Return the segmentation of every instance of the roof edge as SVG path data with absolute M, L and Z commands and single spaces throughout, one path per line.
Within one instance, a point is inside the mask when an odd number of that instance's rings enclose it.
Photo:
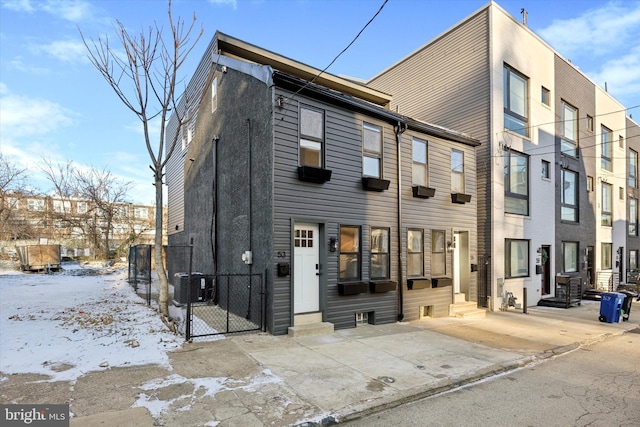
M 218 53 L 270 66 L 287 74 L 309 81 L 314 81 L 321 85 L 384 107 L 388 106 L 393 96 L 383 92 L 331 74 L 257 46 L 217 31 L 215 36 L 218 42 Z

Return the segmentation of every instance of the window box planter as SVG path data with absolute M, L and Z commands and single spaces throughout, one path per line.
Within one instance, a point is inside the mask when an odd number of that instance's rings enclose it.
M 388 189 L 391 181 L 382 179 L 370 177 L 362 177 L 362 183 L 363 189 L 369 191 L 376 191 L 380 192 L 384 191 Z
M 316 167 L 308 166 L 299 166 L 298 169 L 298 176 L 299 180 L 307 182 L 318 183 L 320 184 L 329 181 L 331 177 L 332 171 L 325 169 Z
M 424 199 L 432 197 L 435 195 L 435 188 L 426 187 L 417 185 L 412 187 L 413 197 L 420 198 L 424 198 Z
M 452 286 L 452 279 L 450 278 L 433 278 L 431 280 L 434 288 L 439 287 Z
M 452 203 L 460 204 L 464 204 L 470 202 L 471 198 L 471 195 L 460 193 L 452 193 L 451 195 Z
M 348 283 L 338 283 L 339 294 L 344 296 L 351 295 L 356 295 L 362 293 L 366 293 L 368 288 L 368 283 L 364 282 L 350 282 Z
M 407 286 L 409 290 L 425 289 L 430 288 L 432 287 L 432 283 L 430 279 L 408 279 L 407 282 Z
M 395 291 L 397 286 L 397 282 L 389 281 L 373 281 L 369 283 L 370 291 L 373 293 L 380 293 L 392 291 Z

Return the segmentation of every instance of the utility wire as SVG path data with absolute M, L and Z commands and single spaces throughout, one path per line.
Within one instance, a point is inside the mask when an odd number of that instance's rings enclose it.
M 537 124 L 535 125 L 529 125 L 524 127 L 511 129 L 512 131 L 516 131 L 530 129 L 555 124 L 571 122 L 583 120 L 587 119 L 587 117 L 590 117 L 591 119 L 598 118 L 609 115 L 628 111 L 633 109 L 640 108 L 640 104 L 630 107 L 624 108 L 620 110 L 617 110 L 599 114 L 592 116 L 587 115 L 583 117 L 578 117 L 574 119 L 569 120 L 561 119 L 555 121 Z
M 313 79 L 309 81 L 292 95 L 284 100 L 289 102 L 303 90 L 311 84 L 312 84 L 334 64 L 341 55 L 342 55 L 351 47 L 364 31 L 374 20 L 380 13 L 388 2 L 390 0 L 384 0 L 383 4 L 382 4 L 378 10 L 368 22 L 364 26 L 357 34 L 349 44 L 338 54 L 334 58 L 329 64 L 316 75 Z
M 532 147 L 526 150 L 526 154 L 530 156 L 542 156 L 552 154 L 556 154 L 555 146 L 555 142 L 553 146 L 549 145 Z M 584 149 L 595 148 L 602 145 L 602 142 L 599 142 L 589 145 L 576 144 L 576 149 Z M 600 137 L 603 134 L 594 134 L 583 138 L 583 140 Z M 636 127 L 628 127 L 611 131 L 612 133 L 635 128 Z M 634 136 L 629 136 L 625 138 L 627 142 L 632 139 L 640 138 L 639 134 Z M 596 158 L 596 156 L 581 155 L 580 158 Z M 614 149 L 615 140 L 608 141 Z M 490 157 L 498 158 L 502 156 L 502 153 L 497 155 L 493 155 Z M 511 149 L 511 147 L 505 144 L 505 149 Z M 613 156 L 610 158 L 623 158 Z M 538 150 L 544 150 L 546 151 L 536 152 Z M 634 149 L 628 146 L 625 148 Z M 554 141 L 556 136 L 553 134 Z M 520 150 L 512 150 L 515 151 L 520 152 Z M 625 155 L 625 159 L 629 157 Z M 502 132 L 507 132 L 506 130 Z

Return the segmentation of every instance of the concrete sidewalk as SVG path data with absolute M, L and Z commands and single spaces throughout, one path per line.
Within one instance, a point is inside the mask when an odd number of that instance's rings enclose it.
M 77 416 L 71 420 L 71 426 L 205 426 L 244 426 L 325 425 L 350 419 L 448 390 L 554 356 L 626 331 L 638 329 L 640 316 L 632 310 L 630 321 L 612 324 L 598 322 L 599 302 L 584 301 L 581 306 L 568 309 L 530 308 L 528 315 L 513 311 L 488 313 L 486 319 L 429 318 L 414 322 L 374 326 L 366 325 L 325 336 L 294 338 L 264 334 L 239 335 L 211 342 L 187 343 L 169 356 L 172 369 L 163 374 L 157 370 L 138 384 L 130 384 L 138 399 L 132 404 L 124 399 L 107 412 L 95 413 L 74 398 L 71 409 Z

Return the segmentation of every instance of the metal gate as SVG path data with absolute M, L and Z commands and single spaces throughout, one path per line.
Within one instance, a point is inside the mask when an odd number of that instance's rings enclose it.
M 128 268 L 128 281 L 133 287 L 136 292 L 139 290 L 139 284 L 144 283 L 146 287 L 146 301 L 149 306 L 151 303 L 151 265 L 152 245 L 137 245 L 129 247 Z
M 264 308 L 265 300 L 265 286 L 263 274 L 221 274 L 217 275 L 195 275 L 187 279 L 185 286 L 187 305 L 185 334 L 187 342 L 193 338 L 223 334 L 253 331 L 265 331 L 265 312 Z
M 480 307 L 488 307 L 488 298 L 490 295 L 490 262 L 491 256 L 480 255 L 478 258 L 478 276 L 477 299 L 477 305 Z

